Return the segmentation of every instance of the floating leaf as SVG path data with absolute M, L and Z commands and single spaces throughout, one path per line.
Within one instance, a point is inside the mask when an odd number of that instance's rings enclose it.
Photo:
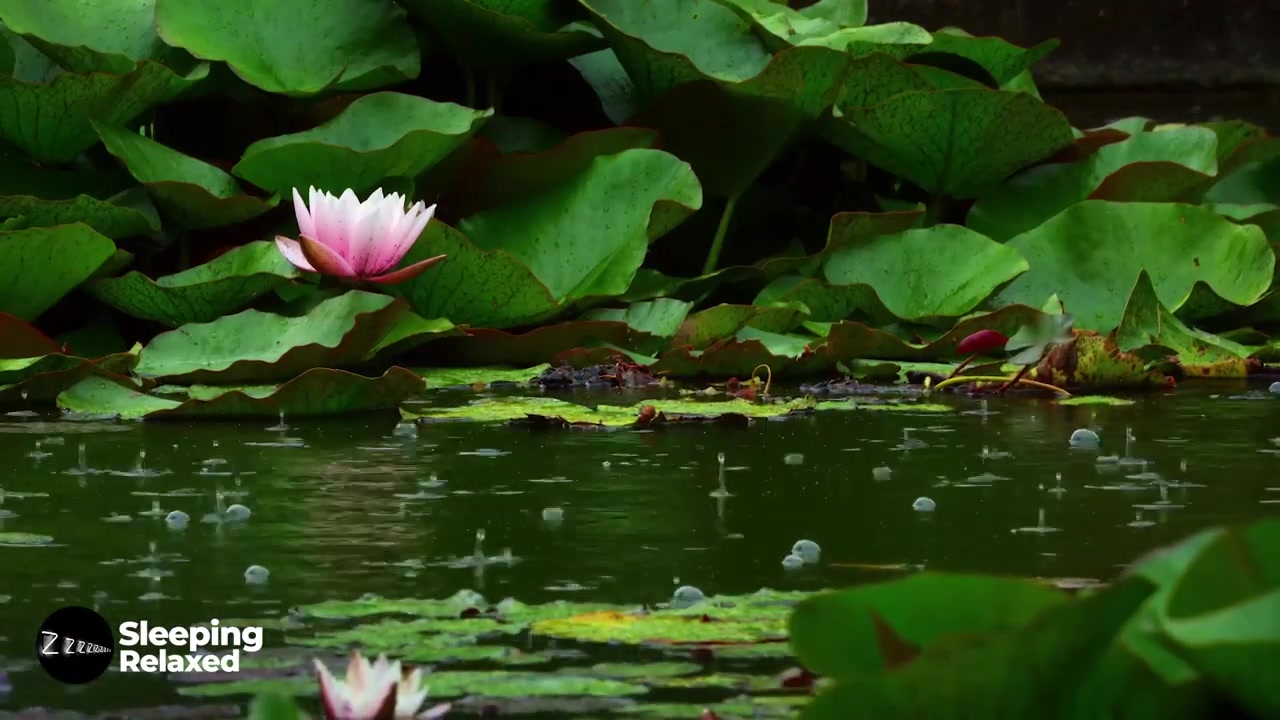
M 452 55 L 471 68 L 503 68 L 564 60 L 601 48 L 604 43 L 597 35 L 579 23 L 570 23 L 577 17 L 566 12 L 566 5 L 546 0 L 405 0 L 403 5 L 430 28 Z
M 246 194 L 230 175 L 213 166 L 172 149 L 139 134 L 103 124 L 94 124 L 109 152 L 116 156 L 135 178 L 144 185 L 159 208 L 183 227 L 190 229 L 201 229 L 235 224 L 261 215 L 277 205 L 278 197 L 263 200 Z
M 550 365 L 542 364 L 530 368 L 488 367 L 453 368 L 429 368 L 415 369 L 426 381 L 428 388 L 471 387 L 479 385 L 506 384 L 526 384 L 540 375 Z
M 49 227 L 81 222 L 112 239 L 152 233 L 160 229 L 159 219 L 146 194 L 137 188 L 122 189 L 114 178 L 85 177 L 88 173 L 71 172 L 37 168 L 25 163 L 0 161 L 0 217 L 22 217 L 29 227 Z
M 1079 161 L 1068 163 L 1052 163 L 1029 169 L 982 196 L 969 212 L 966 221 L 968 226 L 997 240 L 1003 241 L 1034 228 L 1074 204 L 1089 198 L 1124 201 L 1195 201 L 1217 174 L 1216 136 L 1208 129 L 1189 127 L 1180 129 L 1138 133 L 1123 141 L 1107 145 Z
M 760 404 L 744 400 L 700 401 L 696 400 L 652 400 L 629 406 L 599 405 L 593 408 L 549 397 L 520 397 L 514 396 L 479 400 L 460 407 L 434 408 L 420 412 L 401 411 L 405 418 L 432 421 L 517 422 L 551 425 L 597 426 L 618 428 L 668 422 L 741 421 L 750 418 L 767 418 L 811 410 L 812 404 L 802 399 L 789 402 Z M 646 415 L 645 408 L 653 411 Z
M 192 324 L 156 336 L 143 350 L 136 371 L 137 376 L 177 383 L 208 382 L 221 384 L 285 380 L 312 368 L 334 367 L 358 362 L 384 337 L 399 315 L 407 310 L 403 302 L 385 295 L 353 290 L 320 302 L 304 316 L 290 317 L 253 310 L 248 310 L 203 324 Z
M 784 333 L 795 328 L 808 315 L 799 305 L 742 305 L 720 304 L 689 315 L 671 341 L 673 347 L 689 347 L 702 350 L 718 341 L 734 338 L 742 330 L 748 327 L 772 333 Z
M 71 162 L 99 141 L 94 122 L 110 125 L 125 125 L 152 107 L 172 100 L 208 75 L 208 66 L 202 63 L 184 77 L 157 63 L 146 61 L 124 74 L 93 73 L 82 75 L 63 72 L 47 81 L 30 82 L 11 76 L 0 76 L 0 97 L 7 99 L 0 113 L 0 134 L 39 161 L 55 163 Z
M 1257 348 L 1244 346 L 1188 326 L 1180 320 L 1160 302 L 1148 272 L 1142 270 L 1126 304 L 1120 323 L 1115 332 L 1115 343 L 1121 351 L 1130 352 L 1150 362 L 1172 359 L 1187 375 L 1199 377 L 1244 377 L 1248 375 L 1247 359 Z
M 1010 240 L 1007 244 L 1021 252 L 1031 267 L 995 296 L 998 303 L 1020 303 L 1037 306 L 1056 293 L 1075 318 L 1075 327 L 1109 332 L 1119 324 L 1127 299 L 1140 272 L 1145 268 L 1150 274 L 1160 302 L 1175 313 L 1188 300 L 1196 283 L 1203 283 L 1219 297 L 1237 305 L 1248 305 L 1258 300 L 1272 284 L 1275 257 L 1260 228 L 1235 225 L 1207 208 L 1173 203 L 1115 203 L 1091 200 L 1073 206 L 1044 224 Z
M 132 352 L 120 353 L 96 359 L 89 359 L 60 353 L 5 360 L 0 360 L 0 405 L 11 404 L 41 403 L 53 401 L 61 392 L 87 377 L 94 376 L 112 378 L 121 382 L 137 363 L 138 355 L 136 349 Z
M 140 272 L 133 271 L 121 277 L 91 281 L 85 288 L 95 297 L 130 315 L 175 327 L 191 323 L 208 323 L 244 307 L 257 298 L 298 276 L 296 268 L 285 260 L 273 242 L 259 241 L 236 248 L 205 264 L 153 280 Z
M 1110 396 L 1098 395 L 1081 395 L 1068 398 L 1060 398 L 1055 401 L 1055 404 L 1067 406 L 1128 406 L 1136 404 L 1134 400 Z
M 999 37 L 974 36 L 958 28 L 945 28 L 932 34 L 932 42 L 907 59 L 922 62 L 927 57 L 942 53 L 954 55 L 973 61 L 989 73 L 998 86 L 1004 86 L 1052 52 L 1061 43 L 1055 39 L 1044 41 L 1030 48 L 1024 48 L 1014 45 Z
M 53 537 L 22 532 L 0 532 L 0 547 L 34 547 L 51 545 L 54 541 Z
M 367 377 L 329 368 L 312 368 L 279 386 L 217 387 L 193 386 L 188 389 L 188 399 L 180 401 L 146 394 L 107 379 L 93 377 L 85 379 L 57 397 L 59 408 L 77 412 L 114 415 L 122 419 L 193 419 L 262 417 L 273 418 L 283 414 L 292 417 L 308 417 L 393 408 L 423 390 L 426 385 L 418 375 L 402 368 L 392 367 L 379 377 Z
M 192 3 L 185 0 L 155 0 L 155 27 L 166 44 L 179 47 L 202 59 L 226 62 L 236 74 L 250 84 L 270 92 L 302 96 L 337 90 L 365 90 L 417 77 L 420 70 L 419 48 L 402 10 L 389 0 L 228 0 L 216 3 Z
M 1059 112 L 1027 94 L 978 88 L 900 93 L 872 106 L 840 108 L 841 123 L 827 125 L 827 136 L 832 142 L 880 167 L 908 179 L 928 191 L 963 198 L 979 196 L 1015 172 L 1070 145 L 1073 140 L 1068 120 Z
M 473 135 L 493 114 L 492 110 L 479 110 L 395 92 L 381 92 L 360 97 L 329 122 L 304 132 L 259 140 L 248 147 L 232 173 L 268 191 L 287 196 L 295 187 L 304 193 L 310 185 L 337 195 L 350 188 L 362 197 L 389 177 L 415 177 L 439 162 Z
M 54 227 L 4 231 L 0 230 L 0 311 L 28 321 L 33 320 L 94 273 L 115 251 L 115 244 L 83 223 L 76 223 Z
M 1157 370 L 1149 369 L 1146 362 L 1139 356 L 1121 351 L 1111 339 L 1093 332 L 1076 330 L 1074 342 L 1053 346 L 1032 372 L 1027 377 L 1062 388 L 1099 390 L 1097 389 L 1161 386 L 1166 384 L 1165 376 Z
M 556 361 L 562 353 L 575 348 L 608 346 L 628 348 L 641 346 L 654 341 L 651 336 L 639 332 L 622 322 L 597 320 L 565 322 L 542 326 L 521 334 L 515 334 L 493 329 L 471 328 L 464 337 L 452 337 L 430 344 L 432 362 L 444 364 L 486 365 L 530 365 Z

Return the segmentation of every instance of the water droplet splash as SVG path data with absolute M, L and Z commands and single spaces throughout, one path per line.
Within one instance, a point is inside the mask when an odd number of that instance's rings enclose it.
M 807 563 L 814 564 L 819 562 L 821 550 L 818 544 L 805 538 L 796 542 L 791 549 L 791 554 L 799 557 Z
M 914 511 L 923 513 L 932 512 L 936 509 L 936 502 L 927 497 L 919 497 L 913 502 L 912 507 Z

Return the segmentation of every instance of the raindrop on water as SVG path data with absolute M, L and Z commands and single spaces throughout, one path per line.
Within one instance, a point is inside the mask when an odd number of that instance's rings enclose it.
M 701 590 L 693 586 L 684 585 L 677 588 L 674 592 L 670 605 L 672 609 L 683 609 L 689 607 L 705 600 L 705 595 Z
M 873 479 L 877 481 L 887 481 L 891 479 L 892 473 L 891 468 L 884 466 L 876 467 L 872 470 Z
M 28 453 L 27 457 L 31 458 L 37 462 L 51 456 L 51 453 L 43 450 L 43 441 L 36 441 L 34 450 L 30 453 Z
M 161 504 L 159 500 L 152 500 L 152 509 L 138 512 L 137 514 L 141 516 L 152 517 L 160 517 L 164 516 L 168 513 L 161 508 Z
M 936 503 L 931 499 L 927 497 L 919 497 L 913 502 L 912 509 L 917 512 L 933 512 L 936 508 Z
M 268 580 L 270 572 L 267 568 L 259 565 L 250 565 L 244 572 L 244 576 L 246 583 L 253 584 L 263 584 Z
M 802 453 L 789 453 L 784 456 L 784 463 L 788 465 L 803 465 L 805 457 Z
M 558 525 L 562 523 L 564 517 L 564 513 L 562 509 L 558 507 L 547 507 L 542 510 L 541 515 L 543 522 L 549 525 Z
M 1069 441 L 1070 447 L 1082 449 L 1095 449 L 1099 448 L 1101 443 L 1099 435 L 1092 430 L 1085 428 L 1081 428 L 1074 431 L 1071 435 Z
M 805 560 L 800 556 L 793 554 L 788 554 L 782 561 L 783 568 L 789 570 L 795 570 L 805 566 Z
M 189 514 L 179 510 L 175 510 L 168 513 L 165 518 L 165 522 L 168 527 L 175 530 L 181 530 L 186 528 L 190 520 Z
M 285 432 L 291 429 L 287 424 L 285 418 L 285 413 L 281 410 L 279 413 L 279 420 L 278 424 L 265 428 L 269 431 L 276 432 Z
M 248 520 L 251 515 L 250 509 L 244 505 L 240 504 L 231 504 L 225 511 L 223 515 L 226 520 L 233 521 L 243 521 Z
M 805 538 L 796 542 L 791 550 L 791 554 L 799 557 L 807 563 L 815 563 L 819 562 L 821 549 L 818 544 Z

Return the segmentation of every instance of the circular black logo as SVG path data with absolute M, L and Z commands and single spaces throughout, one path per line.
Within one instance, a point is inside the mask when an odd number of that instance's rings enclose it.
M 36 650 L 39 663 L 52 678 L 67 684 L 84 684 L 99 678 L 110 665 L 115 655 L 115 638 L 111 627 L 104 617 L 90 608 L 71 606 L 56 610 L 43 621 L 36 638 Z

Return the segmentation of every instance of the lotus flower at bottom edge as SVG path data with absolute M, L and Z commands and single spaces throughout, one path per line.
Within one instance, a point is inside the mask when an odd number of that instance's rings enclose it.
M 403 674 L 400 661 L 389 661 L 385 655 L 379 655 L 375 662 L 371 662 L 355 650 L 347 667 L 345 680 L 337 679 L 319 659 L 314 660 L 320 684 L 326 720 L 401 720 L 407 718 L 430 720 L 441 717 L 452 707 L 448 703 L 437 705 L 419 714 L 419 709 L 428 697 L 428 689 L 423 683 L 423 675 L 420 667 Z

